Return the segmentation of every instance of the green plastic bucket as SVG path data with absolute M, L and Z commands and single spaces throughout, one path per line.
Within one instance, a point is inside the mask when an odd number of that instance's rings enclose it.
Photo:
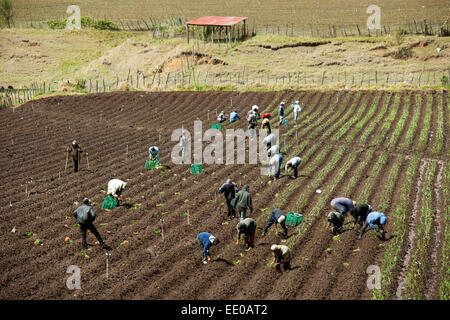
M 220 130 L 222 128 L 221 125 L 222 124 L 215 124 L 211 125 L 212 130 L 213 129 L 217 129 Z
M 191 165 L 191 173 L 194 174 L 200 173 L 202 170 L 202 165 L 200 164 L 195 164 Z
M 102 209 L 112 209 L 116 207 L 118 202 L 117 200 L 116 200 L 112 197 L 109 196 L 105 198 L 102 205 Z
M 155 168 L 158 164 L 158 161 L 146 160 L 145 167 L 146 169 L 151 170 Z
M 298 225 L 302 222 L 303 215 L 299 214 L 300 213 L 289 212 L 286 217 L 286 224 L 294 227 Z

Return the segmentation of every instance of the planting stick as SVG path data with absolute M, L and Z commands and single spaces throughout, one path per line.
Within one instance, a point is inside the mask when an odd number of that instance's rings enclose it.
M 66 155 L 66 159 L 65 170 L 67 169 L 68 161 L 69 154 L 67 151 Z
M 164 240 L 164 228 L 163 230 L 164 224 L 164 219 L 160 219 L 161 223 L 161 232 L 163 240 Z
M 88 153 L 86 153 L 87 167 L 89 170 L 89 164 L 88 157 Z
M 110 253 L 106 253 L 106 277 L 108 280 L 109 276 L 109 258 L 111 255 Z
M 60 178 L 60 169 L 59 171 L 59 180 Z
M 209 121 L 209 111 L 208 109 L 207 118 Z
M 190 224 L 189 219 L 189 210 L 187 210 L 187 214 L 188 226 Z

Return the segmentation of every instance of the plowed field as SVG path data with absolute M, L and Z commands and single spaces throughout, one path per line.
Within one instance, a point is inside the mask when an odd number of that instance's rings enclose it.
M 138 92 L 49 97 L 31 102 L 15 109 L 0 110 L 1 175 L 0 207 L 0 299 L 373 299 L 421 298 L 437 299 L 447 292 L 448 271 L 442 267 L 448 263 L 448 249 L 443 245 L 448 223 L 448 154 L 449 112 L 447 91 L 434 92 L 336 91 L 284 91 L 259 93 L 217 92 Z M 172 165 L 170 154 L 175 142 L 171 141 L 172 130 L 183 127 L 193 133 L 194 120 L 202 120 L 204 131 L 216 122 L 216 116 L 222 109 L 231 112 L 230 99 L 243 120 L 233 123 L 225 122 L 222 129 L 247 128 L 246 113 L 253 104 L 275 115 L 280 101 L 290 104 L 298 98 L 304 103 L 298 127 L 293 126 L 292 108 L 286 108 L 290 126 L 280 126 L 284 163 L 294 155 L 302 158 L 297 180 L 284 176 L 270 183 L 270 178 L 259 174 L 261 165 L 204 165 L 202 174 L 192 175 L 188 164 Z M 372 229 L 358 241 L 359 228 L 353 229 L 348 217 L 343 232 L 337 239 L 326 228 L 326 216 L 331 209 L 329 202 L 336 196 L 345 196 L 360 202 L 366 202 L 388 215 L 387 240 L 379 240 Z M 223 196 L 216 191 L 229 176 L 240 186 L 249 183 L 255 209 L 252 216 L 257 222 L 255 248 L 247 253 L 242 245 L 235 246 L 237 218 L 226 224 L 226 207 Z M 96 202 L 96 226 L 106 243 L 112 247 L 109 274 L 107 280 L 105 251 L 95 244 L 86 251 L 90 259 L 82 255 L 80 232 L 71 213 L 84 196 Z M 305 217 L 299 228 L 290 227 L 288 240 L 277 236 L 273 227 L 264 238 L 260 233 L 270 213 L 274 208 L 302 213 Z M 292 270 L 282 274 L 268 267 L 271 258 L 270 245 L 283 242 L 293 249 Z M 108 180 L 118 178 L 128 182 L 122 205 L 108 212 L 101 209 Z M 214 262 L 203 266 L 196 236 L 201 231 L 208 231 L 221 239 L 221 244 L 210 249 Z M 65 171 L 66 155 L 64 151 L 74 138 L 84 150 L 80 172 L 73 174 L 71 159 Z M 144 167 L 150 145 L 160 146 L 163 169 L 148 171 Z M 67 269 L 71 264 L 81 267 L 81 290 L 70 290 L 66 287 Z M 370 264 L 381 267 L 381 289 L 373 291 L 367 288 L 367 268 Z M 88 242 L 94 244 L 95 238 L 88 232 Z M 278 118 L 274 117 L 271 123 L 278 129 Z M 33 244 L 37 238 L 44 242 L 39 247 Z M 65 244 L 66 236 L 74 240 Z

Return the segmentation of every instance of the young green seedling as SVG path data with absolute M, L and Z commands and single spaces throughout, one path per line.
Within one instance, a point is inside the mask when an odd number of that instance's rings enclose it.
M 35 234 L 32 232 L 28 232 L 27 235 L 29 237 L 31 237 Z

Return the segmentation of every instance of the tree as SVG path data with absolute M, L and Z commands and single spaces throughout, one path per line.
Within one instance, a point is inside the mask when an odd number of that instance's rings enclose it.
M 13 8 L 11 0 L 0 0 L 0 21 L 4 24 L 10 29 L 13 23 L 13 17 L 14 13 L 13 12 Z

